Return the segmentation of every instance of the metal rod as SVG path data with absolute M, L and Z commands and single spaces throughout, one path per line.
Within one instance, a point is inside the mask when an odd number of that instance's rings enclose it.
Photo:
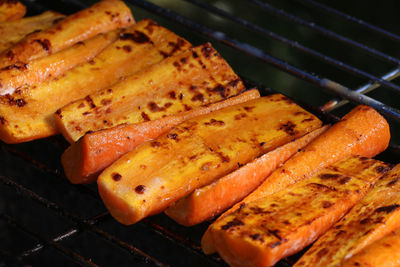
M 67 248 L 52 240 L 49 240 L 43 237 L 37 233 L 21 223 L 16 219 L 11 216 L 4 213 L 0 213 L 0 218 L 4 220 L 9 224 L 20 229 L 26 233 L 27 233 L 35 238 L 39 240 L 47 246 L 51 246 L 59 251 L 64 255 L 71 259 L 76 263 L 77 263 L 82 266 L 99 266 L 95 264 L 90 260 L 91 259 L 86 258 L 75 252 Z
M 337 98 L 336 98 L 329 101 L 319 108 L 323 111 L 327 112 L 331 111 L 340 107 L 348 103 L 350 101 Z M 378 85 L 380 84 L 370 82 L 360 87 L 353 91 L 360 93 L 361 94 L 365 94 L 372 91 L 380 86 Z M 389 81 L 398 78 L 400 75 L 400 68 L 397 68 L 382 76 L 381 79 L 384 79 Z
M 303 70 L 263 52 L 263 51 L 246 43 L 243 43 L 232 38 L 223 33 L 214 31 L 202 25 L 200 25 L 176 13 L 158 6 L 146 1 L 140 0 L 128 0 L 128 1 L 145 9 L 149 10 L 173 21 L 177 22 L 206 36 L 238 50 L 244 53 L 259 59 L 281 70 L 314 84 L 323 88 L 329 92 L 337 94 L 346 99 L 358 104 L 362 104 L 369 105 L 383 114 L 397 121 L 400 121 L 400 111 L 368 97 L 353 91 L 346 87 L 338 83 L 325 78 L 320 78 Z
M 301 44 L 299 42 L 288 39 L 280 35 L 273 32 L 267 30 L 259 26 L 248 21 L 232 15 L 227 12 L 210 5 L 200 2 L 196 0 L 184 0 L 215 14 L 228 19 L 236 23 L 244 26 L 250 29 L 260 33 L 274 40 L 276 40 L 282 43 L 321 60 L 332 65 L 350 73 L 355 74 L 359 76 L 379 83 L 386 87 L 391 89 L 396 92 L 400 93 L 400 86 L 394 84 L 382 79 L 381 78 L 349 65 L 339 60 L 330 57 L 326 55 Z
M 273 7 L 273 6 L 259 0 L 249 0 L 252 2 L 267 11 L 277 16 L 282 17 L 294 23 L 307 27 L 320 33 L 331 38 L 342 42 L 365 52 L 368 54 L 385 61 L 392 63 L 396 65 L 400 65 L 400 59 L 386 54 L 368 46 L 360 43 L 349 38 L 343 36 L 327 29 L 321 26 L 317 25 L 313 22 L 307 21 L 299 17 L 286 12 L 284 10 Z
M 400 40 L 400 36 L 391 32 L 371 24 L 365 21 L 352 16 L 338 10 L 330 7 L 318 2 L 316 2 L 312 0 L 293 0 L 308 6 L 321 10 L 325 12 L 345 19 L 349 21 L 357 24 L 377 34 L 379 34 L 388 38 L 395 41 L 399 42 Z

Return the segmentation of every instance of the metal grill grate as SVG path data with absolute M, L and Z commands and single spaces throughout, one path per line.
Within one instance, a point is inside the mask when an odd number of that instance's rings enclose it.
M 209 223 L 189 228 L 179 226 L 164 215 L 154 216 L 130 227 L 120 225 L 113 220 L 102 204 L 94 185 L 72 185 L 65 179 L 59 161 L 60 156 L 67 144 L 60 136 L 18 145 L 0 144 L 0 227 L 1 231 L 0 266 L 14 264 L 67 266 L 73 264 L 85 266 L 110 265 L 126 265 L 185 266 L 189 264 L 196 266 L 226 266 L 218 256 L 206 256 L 201 252 L 199 240 Z M 230 1 L 158 1 L 158 5 L 143 0 L 128 0 L 137 19 L 150 17 L 193 42 L 208 40 L 216 44 L 217 50 L 233 64 L 233 68 L 246 80 L 248 87 L 261 83 L 269 84 L 240 65 L 241 61 L 235 61 L 235 57 L 244 57 L 246 62 L 280 73 L 288 73 L 290 77 L 314 88 L 311 95 L 319 94 L 321 88 L 329 93 L 320 97 L 319 101 L 305 101 L 309 97 L 302 91 L 300 96 L 292 91 L 282 91 L 298 101 L 305 102 L 307 107 L 327 122 L 333 117 L 323 111 L 339 110 L 333 115 L 340 115 L 341 109 L 348 110 L 351 106 L 348 102 L 369 104 L 389 118 L 396 137 L 399 129 L 400 113 L 398 103 L 400 86 L 392 81 L 400 75 L 399 58 L 389 55 L 388 50 L 382 52 L 361 41 L 356 41 L 293 13 L 296 8 L 300 10 L 309 9 L 313 12 L 320 12 L 332 19 L 343 20 L 342 25 L 354 25 L 379 38 L 386 38 L 396 47 L 400 40 L 400 36 L 312 0 L 288 0 L 283 9 L 280 2 L 273 5 L 256 0 L 240 1 L 247 8 L 253 8 L 255 13 L 268 15 L 279 21 L 287 21 L 289 27 L 303 28 L 330 41 L 349 47 L 364 57 L 372 56 L 384 74 L 373 74 L 361 67 L 346 62 L 294 39 L 285 37 L 280 32 L 272 31 L 248 18 L 243 18 L 227 8 Z M 351 84 L 363 84 L 359 86 L 346 86 L 341 82 L 323 77 L 325 73 L 314 74 L 305 67 L 297 67 L 298 62 L 290 63 L 271 52 L 264 45 L 275 41 L 294 53 L 300 53 L 334 69 L 343 75 L 338 78 L 351 76 Z M 89 5 L 94 1 L 64 0 L 60 1 L 40 0 L 26 0 L 25 3 L 32 14 L 51 9 L 70 14 Z M 395 139 L 389 150 L 380 156 L 384 160 L 395 162 L 400 158 L 400 150 Z M 375 99 L 381 98 L 379 94 L 373 98 L 363 95 L 377 88 L 390 96 L 389 101 L 393 105 L 385 104 Z M 246 33 L 246 38 L 254 34 L 263 41 L 246 40 L 227 29 L 224 24 Z M 291 266 L 299 255 L 280 261 L 279 266 Z M 259 84 L 259 88 L 265 95 L 273 91 Z

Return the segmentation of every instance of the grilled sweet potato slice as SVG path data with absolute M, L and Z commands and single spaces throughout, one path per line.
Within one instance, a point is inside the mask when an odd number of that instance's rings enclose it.
M 326 130 L 329 126 L 325 126 L 315 130 L 308 134 L 273 150 L 252 161 L 236 170 L 206 186 L 197 189 L 186 197 L 179 200 L 167 209 L 165 213 L 170 217 L 179 223 L 186 226 L 191 226 L 200 223 L 217 215 L 241 200 L 255 189 L 274 170 L 299 150 L 300 150 L 310 142 Z
M 150 20 L 144 20 L 122 31 L 118 40 L 106 48 L 93 59 L 66 72 L 62 76 L 31 86 L 21 88 L 11 95 L 0 96 L 0 139 L 8 143 L 18 143 L 49 136 L 58 133 L 54 121 L 54 111 L 71 102 L 119 81 L 121 77 L 134 73 L 150 65 L 161 61 L 166 56 L 181 52 L 192 46 L 188 42 Z
M 357 202 L 383 173 L 382 170 L 387 170 L 387 164 L 375 160 L 356 157 L 350 157 L 322 170 L 312 177 L 302 181 L 286 189 L 261 199 L 243 205 L 237 210 L 225 216 L 213 224 L 210 231 L 217 250 L 221 257 L 232 266 L 271 266 L 282 258 L 293 254 L 303 249 L 326 231 Z
M 88 8 L 71 15 L 60 21 L 51 27 L 43 31 L 31 34 L 26 37 L 12 47 L 0 53 L 0 69 L 18 62 L 26 63 L 34 59 L 49 55 L 58 52 L 79 42 L 95 36 L 100 33 L 103 33 L 132 25 L 135 22 L 129 9 L 121 0 L 103 0 Z
M 282 95 L 271 95 L 219 110 L 187 121 L 174 128 L 169 132 L 152 141 L 145 143 L 128 153 L 104 170 L 98 179 L 99 192 L 106 206 L 114 217 L 120 222 L 128 225 L 136 222 L 147 216 L 161 212 L 175 201 L 187 195 L 197 188 L 208 184 L 234 170 L 258 156 L 314 129 L 320 127 L 321 123 L 316 117 L 304 110 Z
M 356 155 L 368 157 L 372 157 L 385 150 L 389 143 L 390 135 L 389 126 L 387 122 L 380 114 L 370 107 L 364 106 L 358 106 L 346 115 L 337 123 L 317 138 L 277 169 L 254 191 L 242 201 L 236 204 L 229 210 L 225 214 L 237 209 L 243 204 L 264 197 L 281 190 L 311 175 L 317 171 L 350 155 Z M 207 230 L 202 239 L 202 247 L 204 252 L 208 254 L 214 253 L 215 249 Z
M 362 267 L 387 267 L 400 266 L 400 228 L 396 231 L 391 233 L 385 237 L 375 242 L 368 246 L 352 257 L 344 261 L 341 265 L 343 267 L 353 267 L 357 266 Z
M 227 63 L 210 44 L 206 43 L 191 50 L 167 59 L 131 76 L 109 88 L 97 92 L 64 107 L 57 111 L 56 120 L 60 130 L 66 139 L 75 141 L 88 132 L 112 127 L 124 123 L 136 123 L 153 120 L 217 101 L 237 94 L 245 89 L 243 84 Z
M 123 155 L 146 141 L 156 138 L 160 135 L 168 131 L 173 127 L 181 123 L 186 120 L 202 115 L 233 105 L 245 102 L 260 97 L 258 90 L 253 89 L 236 96 L 208 105 L 203 106 L 158 119 L 134 124 L 123 124 L 111 128 L 89 133 L 84 136 L 78 141 L 70 146 L 62 155 L 62 162 L 66 176 L 73 183 L 88 183 L 95 182 L 99 173 Z
M 68 70 L 80 64 L 87 62 L 93 58 L 105 48 L 116 40 L 119 35 L 119 31 L 113 31 L 108 33 L 98 35 L 92 38 L 79 43 L 71 47 L 54 54 L 34 60 L 28 63 L 16 63 L 0 70 L 0 95 L 10 94 L 14 93 L 14 91 L 23 86 L 31 86 L 50 78 L 54 78 L 59 76 Z
M 303 256 L 295 266 L 341 266 L 343 261 L 353 256 L 367 246 L 387 235 L 396 229 L 400 227 L 400 163 L 375 184 L 375 186 L 367 194 L 348 214 L 317 241 Z M 384 172 L 386 169 L 382 167 L 376 170 Z
M 0 22 L 17 20 L 21 18 L 25 15 L 26 11 L 26 7 L 19 1 L 15 0 L 0 0 Z
M 23 18 L 15 21 L 5 22 L 0 23 L 0 52 L 4 51 L 4 50 L 9 48 L 26 36 L 28 34 L 34 32 L 41 31 L 47 29 L 56 23 L 56 22 L 65 17 L 65 16 L 59 13 L 51 11 L 47 11 L 39 15 Z

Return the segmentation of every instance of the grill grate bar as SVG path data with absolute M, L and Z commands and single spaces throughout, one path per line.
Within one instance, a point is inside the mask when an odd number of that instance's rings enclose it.
M 53 246 L 55 245 L 60 246 L 57 242 L 67 239 L 84 230 L 88 230 L 93 232 L 111 242 L 126 250 L 137 259 L 147 263 L 151 262 L 158 266 L 165 266 L 167 265 L 155 259 L 133 246 L 98 228 L 95 225 L 107 219 L 111 218 L 108 212 L 103 213 L 86 220 L 77 215 L 67 211 L 51 201 L 40 196 L 34 192 L 28 189 L 8 178 L 0 176 L 0 182 L 5 185 L 11 187 L 25 196 L 54 211 L 61 216 L 67 218 L 76 223 L 78 227 L 71 229 L 48 241 L 36 234 L 35 235 L 42 243 L 37 244 L 31 249 L 27 250 L 20 255 L 21 258 L 26 257 L 43 249 L 48 243 Z M 74 252 L 79 259 L 80 255 Z
M 16 227 L 28 234 L 39 240 L 47 246 L 51 246 L 59 251 L 64 255 L 71 259 L 76 263 L 77 263 L 82 266 L 99 266 L 91 262 L 91 260 L 84 257 L 52 240 L 48 240 L 26 226 L 21 223 L 16 219 L 4 213 L 0 213 L 0 218 L 6 221 L 7 221 L 7 223 Z M 21 257 L 20 260 L 22 260 Z
M 259 0 L 249 0 L 252 2 L 267 11 L 277 16 L 282 17 L 296 24 L 298 24 L 316 31 L 322 34 L 331 38 L 342 42 L 365 52 L 368 54 L 385 61 L 392 63 L 396 65 L 400 65 L 400 59 L 394 57 L 386 54 L 368 46 L 336 33 L 314 23 L 303 19 L 299 17 L 286 12 L 284 10 L 276 8 L 270 5 Z
M 345 13 L 325 5 L 321 3 L 316 2 L 312 0 L 294 0 L 308 6 L 321 10 L 325 12 L 345 19 L 349 21 L 357 24 L 377 34 L 379 34 L 388 38 L 395 41 L 400 42 L 400 36 L 391 32 L 371 24 L 367 22 Z
M 304 53 L 312 56 L 330 64 L 343 70 L 348 72 L 373 81 L 378 83 L 399 93 L 400 93 L 400 86 L 389 82 L 376 76 L 359 69 L 351 66 L 339 60 L 330 57 L 322 53 L 303 45 L 296 41 L 291 40 L 273 32 L 267 30 L 259 26 L 248 21 L 232 15 L 227 12 L 213 6 L 205 4 L 196 0 L 183 0 L 189 2 L 210 12 L 218 15 L 257 32 L 261 33 L 266 36 L 298 50 Z
M 349 101 L 336 98 L 329 101 L 319 108 L 323 111 L 329 112 L 330 111 L 340 107 L 348 103 Z M 366 84 L 362 86 L 353 91 L 359 92 L 357 93 L 365 94 L 379 87 L 380 85 L 376 83 L 374 83 L 370 82 Z M 400 75 L 400 68 L 397 68 L 382 76 L 381 79 L 387 80 L 389 81 L 398 78 Z
M 218 41 L 228 46 L 238 50 L 246 54 L 259 59 L 283 71 L 321 87 L 330 92 L 356 103 L 368 105 L 372 107 L 388 117 L 392 118 L 397 121 L 400 121 L 400 111 L 384 104 L 367 96 L 365 96 L 333 81 L 325 78 L 320 78 L 308 72 L 265 53 L 259 49 L 252 46 L 229 37 L 224 34 L 212 30 L 202 25 L 200 25 L 172 11 L 155 5 L 149 2 L 140 0 L 129 0 L 129 2 L 162 16 L 166 18 L 179 23 L 208 37 Z

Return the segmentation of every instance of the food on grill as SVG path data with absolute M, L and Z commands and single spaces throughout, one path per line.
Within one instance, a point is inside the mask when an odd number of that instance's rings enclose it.
M 372 244 L 368 246 L 352 257 L 344 261 L 341 265 L 343 267 L 353 267 L 357 266 L 370 267 L 387 267 L 400 266 L 400 233 L 399 228 L 396 232 L 392 232 L 387 236 Z
M 317 171 L 350 155 L 358 155 L 368 157 L 372 157 L 385 150 L 389 143 L 390 135 L 389 126 L 386 121 L 381 115 L 371 108 L 366 106 L 358 106 L 342 118 L 342 120 L 335 124 L 329 129 L 290 159 L 282 166 L 276 170 L 252 193 L 225 213 L 226 214 L 238 208 L 243 204 L 264 197 L 288 187 L 292 184 L 309 176 Z M 203 251 L 207 254 L 215 253 L 215 249 L 212 241 L 209 236 L 209 230 L 207 230 L 202 239 L 202 245 Z
M 31 86 L 46 80 L 47 79 L 58 77 L 69 69 L 86 62 L 90 60 L 118 38 L 119 31 L 113 31 L 105 34 L 100 34 L 90 39 L 78 43 L 71 47 L 54 54 L 34 60 L 28 63 L 18 62 L 5 68 L 0 70 L 0 95 L 11 94 L 16 90 L 21 88 L 24 86 Z
M 24 16 L 26 12 L 26 8 L 23 4 L 16 0 L 0 0 L 0 22 L 17 20 L 23 17 Z
M 65 18 L 46 30 L 30 34 L 13 46 L 6 50 L 0 53 L 0 68 L 6 67 L 13 64 L 20 62 L 26 63 L 34 59 L 49 55 L 55 53 L 71 46 L 79 42 L 95 36 L 95 35 L 131 25 L 135 22 L 129 9 L 121 0 L 104 0 L 95 4 L 91 7 L 78 12 Z
M 31 86 L 24 87 L 10 95 L 0 96 L 0 139 L 8 143 L 18 143 L 49 136 L 58 133 L 54 120 L 54 113 L 58 109 L 72 101 L 77 100 L 119 81 L 121 77 L 132 74 L 154 63 L 161 61 L 166 55 L 178 53 L 190 47 L 189 43 L 162 27 L 149 20 L 145 20 L 123 30 L 118 40 L 106 48 L 93 59 L 66 72 L 62 76 Z M 143 33 L 151 41 L 143 42 L 135 38 L 137 32 Z
M 65 16 L 59 13 L 51 11 L 47 11 L 42 14 L 30 17 L 23 18 L 15 21 L 7 22 L 0 22 L 0 52 L 4 51 L 4 50 L 9 48 L 13 45 L 19 41 L 28 34 L 33 32 L 45 30 L 55 24 L 56 22 L 65 17 Z
M 373 159 L 354 157 L 350 157 L 331 165 L 315 174 L 310 178 L 299 182 L 293 186 L 264 198 L 242 204 L 240 208 L 215 222 L 210 232 L 216 248 L 221 257 L 232 266 L 271 266 L 282 258 L 300 251 L 326 231 L 358 201 L 384 172 L 388 169 L 387 164 Z
M 212 103 L 237 94 L 245 89 L 243 84 L 227 63 L 210 44 L 206 43 L 175 56 L 166 59 L 127 78 L 123 81 L 109 88 L 94 93 L 85 98 L 67 105 L 58 111 L 56 118 L 60 130 L 67 139 L 75 141 L 88 132 L 112 127 L 124 123 L 135 123 L 153 120 L 188 110 L 206 104 Z
M 120 222 L 127 225 L 137 222 L 147 216 L 161 212 L 174 202 L 190 193 L 197 188 L 204 186 L 231 172 L 262 154 L 320 127 L 321 123 L 315 116 L 307 112 L 282 95 L 276 94 L 222 109 L 207 115 L 188 120 L 177 126 L 167 133 L 152 141 L 147 142 L 128 153 L 104 170 L 98 179 L 99 192 L 106 206 L 114 217 Z
M 217 215 L 241 200 L 259 186 L 268 175 L 280 165 L 322 133 L 329 128 L 324 126 L 308 134 L 289 143 L 275 149 L 250 162 L 231 173 L 206 186 L 197 189 L 186 197 L 179 200 L 167 209 L 165 213 L 170 217 L 179 223 L 186 226 L 191 226 L 200 223 Z
M 105 168 L 122 156 L 144 142 L 155 138 L 168 131 L 173 127 L 181 123 L 186 120 L 218 110 L 222 108 L 241 103 L 260 97 L 258 90 L 253 89 L 236 96 L 211 104 L 185 111 L 172 115 L 154 120 L 131 124 L 124 124 L 114 127 L 86 134 L 79 140 L 68 148 L 62 155 L 62 162 L 66 176 L 73 183 L 88 183 L 95 182 L 99 173 Z
M 345 260 L 355 255 L 367 246 L 385 236 L 400 227 L 400 163 L 376 183 L 376 184 L 366 195 L 348 214 L 317 241 L 298 262 L 295 266 L 338 266 Z M 380 168 L 379 171 L 384 171 L 384 168 Z

